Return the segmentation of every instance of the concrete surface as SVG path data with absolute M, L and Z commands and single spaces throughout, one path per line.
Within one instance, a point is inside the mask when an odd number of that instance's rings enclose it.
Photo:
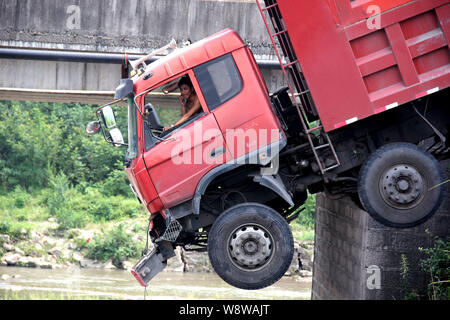
M 323 194 L 318 194 L 317 199 L 315 234 L 315 245 L 312 292 L 312 299 L 319 300 L 350 299 L 355 300 L 381 300 L 404 299 L 407 293 L 413 289 L 417 289 L 426 294 L 426 287 L 429 282 L 429 275 L 420 269 L 419 261 L 426 256 L 417 249 L 420 247 L 427 248 L 432 246 L 435 235 L 442 238 L 449 236 L 450 216 L 450 183 L 446 183 L 444 202 L 432 218 L 423 224 L 413 228 L 403 229 L 397 229 L 384 226 L 373 219 L 366 212 L 362 210 L 349 198 L 337 200 L 331 200 Z M 407 260 L 409 271 L 409 283 L 403 280 L 401 275 L 402 265 L 402 254 Z M 440 164 L 446 175 L 446 179 L 450 179 L 450 161 L 445 161 Z
M 37 1 L 32 0 L 5 0 L 0 2 L 0 47 L 46 49 L 94 52 L 145 54 L 168 43 L 173 37 L 180 46 L 188 39 L 194 42 L 226 28 L 231 28 L 237 31 L 252 50 L 257 59 L 276 60 L 266 30 L 255 1 L 251 0 L 224 0 L 220 1 L 190 0 L 63 0 L 56 1 L 50 0 Z M 0 59 L 0 99 L 13 99 L 64 102 L 103 103 L 119 83 L 121 73 L 119 65 L 70 62 L 20 60 L 15 59 Z M 285 84 L 280 70 L 262 70 L 271 93 Z M 84 91 L 92 91 L 96 94 L 88 94 Z M 27 91 L 14 89 L 31 89 Z M 53 90 L 61 90 L 57 94 Z

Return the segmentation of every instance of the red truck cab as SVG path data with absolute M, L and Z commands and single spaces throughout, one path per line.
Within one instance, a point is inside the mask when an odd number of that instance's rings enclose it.
M 245 239 L 247 250 L 237 260 L 235 268 L 244 269 L 240 287 L 267 286 L 283 275 L 288 266 L 284 263 L 278 266 L 274 257 L 281 254 L 286 261 L 292 259 L 292 237 L 287 222 L 271 208 L 259 208 L 256 202 L 262 197 L 269 201 L 281 197 L 288 206 L 294 205 L 292 196 L 287 190 L 282 180 L 278 177 L 272 161 L 286 144 L 286 137 L 269 96 L 268 90 L 251 51 L 234 30 L 227 29 L 184 48 L 178 49 L 148 65 L 139 66 L 132 77 L 122 80 L 116 91 L 117 102 L 128 98 L 128 146 L 125 169 L 131 183 L 131 187 L 136 196 L 150 214 L 149 235 L 155 244 L 154 249 L 141 259 L 132 272 L 142 285 L 147 285 L 148 281 L 164 268 L 167 259 L 173 256 L 175 245 L 193 245 L 202 250 L 210 236 L 205 237 L 220 214 L 235 205 L 255 198 L 255 205 L 237 206 L 236 221 L 226 225 L 235 226 L 230 244 L 237 256 L 241 249 L 240 243 Z M 158 98 L 165 97 L 174 100 L 173 107 L 181 109 L 178 99 L 179 80 L 188 78 L 201 107 L 192 117 L 177 125 L 161 124 L 160 117 L 164 115 L 158 105 Z M 218 198 L 211 195 L 220 193 L 224 176 L 253 182 L 257 187 L 248 196 L 234 187 Z M 241 220 L 240 210 L 256 211 L 255 224 Z M 105 139 L 116 145 L 125 144 L 122 139 L 104 130 Z M 249 285 L 246 269 L 268 274 L 268 279 L 256 276 Z M 270 262 L 276 270 L 275 278 L 262 267 Z M 273 246 L 279 239 L 286 243 L 283 250 L 274 251 Z M 99 119 L 112 112 L 102 107 L 98 109 Z M 271 229 L 274 221 L 282 225 L 275 228 L 276 236 Z M 242 172 L 237 171 L 242 167 L 247 168 Z M 225 234 L 218 230 L 216 235 Z
M 136 110 L 136 126 L 134 136 L 138 137 L 133 152 L 128 156 L 129 164 L 126 171 L 141 201 L 150 213 L 156 213 L 192 199 L 201 179 L 206 173 L 219 166 L 233 161 L 269 144 L 277 143 L 284 139 L 278 120 L 273 112 L 265 83 L 248 48 L 234 31 L 228 29 L 173 53 L 150 64 L 142 74 L 132 77 L 135 104 L 140 111 Z M 144 117 L 139 117 L 139 112 L 144 113 L 147 102 L 152 100 L 152 93 L 162 93 L 165 87 L 175 84 L 182 76 L 189 76 L 201 105 L 202 111 L 187 121 L 156 136 L 155 132 L 146 132 Z M 266 141 L 249 141 L 242 149 L 235 141 L 231 141 L 240 130 L 246 133 L 249 129 L 257 131 L 263 129 L 270 133 L 275 130 L 277 134 L 268 135 Z

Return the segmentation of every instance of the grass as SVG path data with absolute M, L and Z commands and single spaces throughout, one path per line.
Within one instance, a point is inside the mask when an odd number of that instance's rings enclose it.
M 296 222 L 294 222 L 290 224 L 290 225 L 294 239 L 297 241 L 301 242 L 310 241 L 314 241 L 314 229 L 309 227 L 306 227 Z
M 316 195 L 308 193 L 308 197 L 304 204 L 295 210 L 294 213 L 301 209 L 303 209 L 295 220 L 290 223 L 291 231 L 292 229 L 293 236 L 296 241 L 314 241 L 315 214 L 316 200 Z

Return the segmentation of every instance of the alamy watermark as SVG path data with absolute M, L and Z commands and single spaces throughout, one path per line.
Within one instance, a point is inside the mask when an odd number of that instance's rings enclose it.
M 381 29 L 381 17 L 380 12 L 381 14 L 381 8 L 377 5 L 371 5 L 367 7 L 366 12 L 369 16 L 369 17 L 366 23 L 369 30 L 377 30 Z
M 67 17 L 66 21 L 66 25 L 67 29 L 73 30 L 77 30 L 81 29 L 81 11 L 80 6 L 76 5 L 69 5 L 66 10 Z M 381 29 L 381 8 L 377 5 L 371 5 L 366 8 L 366 12 L 369 16 L 366 23 L 369 30 L 376 30 Z
M 258 129 L 251 128 L 247 129 L 227 129 L 224 134 L 217 128 L 209 128 L 204 131 L 202 122 L 198 122 L 193 125 L 193 130 L 187 129 L 180 129 L 170 137 L 164 143 L 175 142 L 170 151 L 171 159 L 174 165 L 179 165 L 204 164 L 209 165 L 218 164 L 256 164 L 266 166 L 270 164 L 270 166 L 262 168 L 261 175 L 267 175 L 276 174 L 278 167 L 280 145 L 282 137 L 279 129 L 268 129 L 264 128 Z
M 366 282 L 367 289 L 371 290 L 376 289 L 380 289 L 381 287 L 381 272 L 380 268 L 376 265 L 369 265 L 367 269 L 367 274 L 368 276 Z
M 67 7 L 66 12 L 68 16 L 66 20 L 66 27 L 71 30 L 77 30 L 81 29 L 81 11 L 79 6 L 77 5 L 71 5 Z

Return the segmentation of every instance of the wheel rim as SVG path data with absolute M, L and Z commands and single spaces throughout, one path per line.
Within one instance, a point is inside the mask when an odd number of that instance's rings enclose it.
M 255 271 L 260 269 L 266 265 L 270 261 L 273 254 L 273 241 L 272 237 L 268 231 L 260 225 L 252 224 L 247 224 L 236 228 L 231 234 L 228 243 L 228 252 L 234 265 L 241 269 L 248 271 Z
M 426 188 L 426 181 L 418 170 L 413 166 L 405 164 L 399 164 L 393 166 L 386 170 L 379 183 L 380 192 L 383 200 L 391 206 L 397 209 L 410 209 L 418 205 L 422 200 L 424 196 Z

